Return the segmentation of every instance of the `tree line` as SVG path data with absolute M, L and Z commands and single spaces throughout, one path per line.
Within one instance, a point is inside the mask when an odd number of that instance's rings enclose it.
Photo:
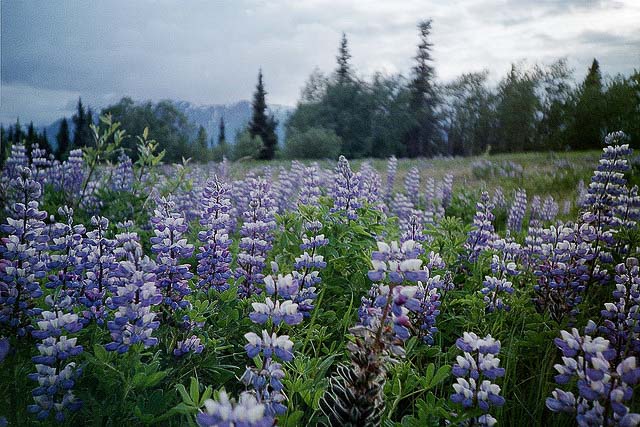
M 277 157 L 292 158 L 335 158 L 342 153 L 349 158 L 368 157 L 428 157 L 444 155 L 462 156 L 506 152 L 597 149 L 608 132 L 618 130 L 626 131 L 632 145 L 640 144 L 640 70 L 628 76 L 603 77 L 598 61 L 594 59 L 583 81 L 577 84 L 565 58 L 546 65 L 513 64 L 507 74 L 495 85 L 490 84 L 488 71 L 468 72 L 447 83 L 437 82 L 431 42 L 432 20 L 418 22 L 418 42 L 410 75 L 375 73 L 368 79 L 359 76 L 353 65 L 347 36 L 343 33 L 339 44 L 335 70 L 328 75 L 315 68 L 304 85 L 295 109 L 285 124 L 287 138 L 280 145 L 276 133 L 277 121 L 267 108 L 264 78 L 260 69 L 252 101 L 252 116 L 246 127 L 236 135 L 235 144 L 227 144 L 224 119 L 220 119 L 217 140 L 210 139 L 204 126 L 196 127 L 170 100 L 138 103 L 127 97 L 101 110 L 101 114 L 109 114 L 131 135 L 140 135 L 146 127 L 150 129 L 150 138 L 157 141 L 168 162 L 177 162 L 190 157 L 201 161 L 250 158 L 269 160 Z M 36 146 L 63 160 L 71 150 L 93 144 L 90 126 L 94 121 L 92 110 L 79 102 L 70 122 L 64 117 L 55 138 L 55 146 L 50 144 L 46 134 L 38 133 L 31 123 L 25 131 L 18 121 L 7 129 L 0 127 L 0 159 L 5 159 L 13 143 L 24 141 L 29 155 Z M 123 141 L 123 147 L 132 158 L 137 158 L 135 139 L 131 137 Z
M 337 152 L 350 157 L 429 157 L 441 155 L 473 155 L 486 153 L 556 150 L 579 150 L 600 148 L 603 137 L 610 131 L 623 130 L 629 135 L 632 145 L 640 144 L 640 71 L 628 76 L 619 75 L 604 79 L 598 61 L 594 59 L 583 81 L 576 84 L 565 58 L 548 65 L 528 66 L 524 63 L 514 64 L 494 88 L 490 83 L 488 71 L 466 73 L 446 84 L 436 83 L 430 38 L 431 20 L 418 23 L 418 43 L 410 76 L 376 73 L 368 80 L 358 77 L 351 64 L 347 38 L 344 34 L 339 45 L 336 68 L 329 76 L 316 69 L 306 83 L 295 111 L 288 121 L 284 153 L 295 154 L 289 157 L 335 157 Z M 315 139 L 314 147 L 306 143 Z

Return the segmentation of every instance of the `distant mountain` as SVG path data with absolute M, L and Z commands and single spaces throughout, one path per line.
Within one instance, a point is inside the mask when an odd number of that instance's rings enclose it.
M 190 121 L 198 128 L 201 124 L 206 130 L 209 138 L 217 142 L 220 117 L 224 117 L 226 138 L 229 143 L 234 143 L 235 139 L 236 133 L 244 129 L 250 120 L 252 111 L 250 101 L 243 100 L 232 104 L 200 105 L 196 105 L 187 101 L 173 101 L 174 105 L 185 114 Z M 294 108 L 292 107 L 274 104 L 269 106 L 269 112 L 272 113 L 278 122 L 278 126 L 276 130 L 280 144 L 283 143 L 285 136 L 285 125 L 289 115 L 293 112 Z M 55 146 L 55 139 L 59 129 L 62 119 L 59 119 L 49 125 L 41 128 L 40 132 L 45 128 L 50 142 Z M 71 137 L 73 134 L 73 125 L 68 117 L 70 128 Z
M 183 101 L 173 102 L 198 128 L 201 124 L 205 128 L 209 137 L 216 141 L 218 137 L 218 130 L 220 118 L 224 116 L 226 139 L 231 143 L 235 142 L 236 132 L 244 129 L 250 120 L 252 112 L 251 103 L 244 100 L 233 104 L 219 105 L 195 105 L 189 102 Z M 294 108 L 288 106 L 276 105 L 269 105 L 269 112 L 272 113 L 278 122 L 278 126 L 276 132 L 281 143 L 284 141 L 285 133 L 285 125 L 289 115 L 293 112 Z

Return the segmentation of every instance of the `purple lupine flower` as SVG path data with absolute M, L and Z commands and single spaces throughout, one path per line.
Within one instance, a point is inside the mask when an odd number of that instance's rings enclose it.
M 263 270 L 266 266 L 265 261 L 266 256 L 272 247 L 273 235 L 276 225 L 274 217 L 275 210 L 269 184 L 264 179 L 255 179 L 250 182 L 254 189 L 250 193 L 251 199 L 248 210 L 243 213 L 244 222 L 240 231 L 241 239 L 239 245 L 240 251 L 237 256 L 238 267 L 235 272 L 236 279 L 241 280 L 238 287 L 238 292 L 241 297 L 248 297 L 262 291 L 258 286 L 263 284 L 264 279 Z
M 507 229 L 511 231 L 516 233 L 521 231 L 524 218 L 527 207 L 527 198 L 526 191 L 522 189 L 518 189 L 515 193 L 515 197 L 510 209 L 509 214 L 507 221 Z
M 358 191 L 362 200 L 367 202 L 371 207 L 382 212 L 385 208 L 383 200 L 379 193 L 381 186 L 381 178 L 377 171 L 373 167 L 370 162 L 366 161 L 362 163 L 359 171 L 360 177 L 360 186 Z
M 52 307 L 52 311 L 42 311 L 42 320 L 37 322 L 38 330 L 33 331 L 33 336 L 42 342 L 36 345 L 40 354 L 31 358 L 36 364 L 36 373 L 28 374 L 30 379 L 38 382 L 38 386 L 32 392 L 35 404 L 29 406 L 28 411 L 35 414 L 39 420 L 44 421 L 50 416 L 51 411 L 55 411 L 55 419 L 59 422 L 64 421 L 66 411 L 77 411 L 83 403 L 75 397 L 72 390 L 76 380 L 81 373 L 81 369 L 77 367 L 75 363 L 68 360 L 78 355 L 83 351 L 83 347 L 77 344 L 77 337 L 69 338 L 68 334 L 76 333 L 82 327 L 77 315 L 71 312 L 72 306 L 72 299 L 68 296 L 56 301 L 49 295 L 46 301 Z
M 451 202 L 453 193 L 453 180 L 454 178 L 452 174 L 446 174 L 443 179 L 441 191 L 442 192 L 441 197 L 442 205 L 444 209 L 448 208 Z
M 397 166 L 398 162 L 397 158 L 395 156 L 391 156 L 387 162 L 387 171 L 386 182 L 385 195 L 385 199 L 388 203 L 391 199 L 394 192 L 394 187 L 397 170 Z
M 201 354 L 205 347 L 201 343 L 200 338 L 194 335 L 182 341 L 179 341 L 176 345 L 176 347 L 173 352 L 174 356 L 181 357 L 191 353 L 192 354 Z
M 159 201 L 159 205 L 151 219 L 154 229 L 155 237 L 151 238 L 151 251 L 157 254 L 156 262 L 157 266 L 155 273 L 156 284 L 163 294 L 164 304 L 170 310 L 189 307 L 189 302 L 184 299 L 190 292 L 189 281 L 193 276 L 189 264 L 180 264 L 181 261 L 192 256 L 194 247 L 188 243 L 185 237 L 188 227 L 184 217 L 175 212 L 175 202 L 164 198 Z
M 0 260 L 0 324 L 5 324 L 19 336 L 25 336 L 31 329 L 31 318 L 38 315 L 42 310 L 35 305 L 34 300 L 42 295 L 42 290 L 38 281 L 46 276 L 46 265 L 41 255 L 47 246 L 48 238 L 43 220 L 47 218 L 47 213 L 39 210 L 38 200 L 41 194 L 41 186 L 31 178 L 31 171 L 27 168 L 16 166 L 17 177 L 11 180 L 10 186 L 23 202 L 18 202 L 13 205 L 6 224 L 0 225 L 0 230 L 8 236 L 1 239 L 0 252 L 2 256 Z
M 534 195 L 531 202 L 530 211 L 530 215 L 529 220 L 530 222 L 536 220 L 542 220 L 541 216 L 542 214 L 542 200 L 539 195 Z
M 62 218 L 63 222 L 53 223 L 50 233 L 51 240 L 48 247 L 50 251 L 47 262 L 47 267 L 51 273 L 45 286 L 50 289 L 59 289 L 64 293 L 71 296 L 75 300 L 81 295 L 82 279 L 87 252 L 84 243 L 85 227 L 81 224 L 74 224 L 73 209 L 65 206 L 58 208 L 58 213 Z
M 404 182 L 405 192 L 407 196 L 416 207 L 420 205 L 420 173 L 418 167 L 412 167 L 407 173 L 405 177 Z
M 254 394 L 247 392 L 242 393 L 237 403 L 231 401 L 225 391 L 221 391 L 218 396 L 217 400 L 207 399 L 204 404 L 206 410 L 197 414 L 197 424 L 202 427 L 236 426 L 251 427 L 270 427 L 275 423 L 275 419 L 273 415 L 267 415 L 264 404 L 260 403 Z
M 401 222 L 401 230 L 403 230 L 401 237 L 401 243 L 404 243 L 405 241 L 412 240 L 416 242 L 417 246 L 418 253 L 420 254 L 424 253 L 424 249 L 422 248 L 421 243 L 427 241 L 427 236 L 423 233 L 424 227 L 420 219 L 417 215 L 410 215 L 407 222 Z
M 249 318 L 255 323 L 260 324 L 266 323 L 268 319 L 272 320 L 273 324 L 277 326 L 283 322 L 289 325 L 295 325 L 301 323 L 303 319 L 302 313 L 298 312 L 298 304 L 294 303 L 290 300 L 287 300 L 281 303 L 277 299 L 274 303 L 270 298 L 266 298 L 265 302 L 263 303 L 256 302 L 252 303 L 253 311 L 249 314 Z
M 81 149 L 75 149 L 70 151 L 68 159 L 63 162 L 62 167 L 62 184 L 61 189 L 66 193 L 70 200 L 75 200 L 80 197 L 80 195 L 85 178 L 85 165 L 83 157 L 83 153 Z
M 197 272 L 199 277 L 198 286 L 207 291 L 212 288 L 218 291 L 223 291 L 229 288 L 228 280 L 231 276 L 230 266 L 232 259 L 229 249 L 232 241 L 229 237 L 231 217 L 229 213 L 232 209 L 229 194 L 230 187 L 222 182 L 215 175 L 212 180 L 208 180 L 202 194 L 202 203 L 200 224 L 206 229 L 198 233 L 199 240 L 205 244 L 199 248 L 200 252 L 197 256 L 198 262 Z
M 501 187 L 500 188 L 499 186 L 495 188 L 493 198 L 492 196 L 491 202 L 494 206 L 496 208 L 503 209 L 501 208 L 506 208 L 507 204 L 506 197 L 505 199 L 504 193 Z
M 275 362 L 271 359 L 267 359 L 261 369 L 253 368 L 247 368 L 239 380 L 246 386 L 250 386 L 254 389 L 258 402 L 265 405 L 265 411 L 266 415 L 273 417 L 284 414 L 287 408 L 285 404 L 286 398 L 283 392 L 284 386 L 281 380 L 285 377 L 285 373 L 280 363 Z
M 547 196 L 544 200 L 540 214 L 540 219 L 543 221 L 550 222 L 555 220 L 557 216 L 559 211 L 559 207 L 558 203 L 554 200 L 553 196 Z
M 633 401 L 633 387 L 640 382 L 640 368 L 636 365 L 637 357 L 626 357 L 625 350 L 611 345 L 610 341 L 602 337 L 591 336 L 597 329 L 594 322 L 589 321 L 582 336 L 574 327 L 571 332 L 561 330 L 561 338 L 554 339 L 556 344 L 563 354 L 562 363 L 554 366 L 558 373 L 555 378 L 558 385 L 577 384 L 578 394 L 557 388 L 546 401 L 547 408 L 554 412 L 574 413 L 579 426 L 603 425 L 636 425 L 640 420 L 640 415 L 631 413 L 625 403 Z M 604 408 L 611 408 L 606 412 Z
M 245 345 L 245 349 L 249 358 L 253 358 L 260 354 L 261 354 L 266 358 L 276 357 L 285 362 L 293 360 L 293 342 L 290 340 L 288 335 L 277 336 L 276 333 L 269 334 L 266 330 L 263 329 L 261 337 L 253 332 L 246 333 L 244 337 L 249 342 Z
M 118 241 L 106 237 L 110 221 L 104 217 L 93 216 L 91 220 L 92 230 L 87 232 L 84 242 L 86 248 L 85 269 L 85 276 L 82 284 L 83 290 L 77 300 L 87 308 L 82 312 L 85 322 L 95 319 L 98 324 L 103 324 L 105 316 L 105 308 L 104 304 L 108 290 L 116 292 L 115 279 L 112 274 L 117 267 L 114 250 Z
M 489 335 L 484 338 L 480 338 L 474 333 L 465 332 L 456 342 L 456 345 L 464 354 L 457 357 L 456 362 L 451 371 L 457 379 L 457 383 L 453 384 L 454 392 L 450 398 L 452 402 L 461 404 L 464 409 L 477 408 L 484 412 L 487 417 L 480 419 L 474 419 L 475 423 L 482 425 L 491 425 L 496 422 L 488 413 L 492 406 L 501 406 L 506 402 L 500 394 L 501 388 L 492 381 L 505 375 L 505 370 L 499 366 L 500 360 L 497 356 L 500 350 L 500 341 L 496 340 Z
M 440 313 L 440 288 L 442 284 L 439 275 L 431 277 L 425 282 L 418 282 L 415 297 L 419 302 L 421 306 L 413 312 L 416 319 L 414 323 L 418 326 L 418 336 L 426 345 L 433 345 L 434 341 L 434 336 L 437 331 L 436 322 L 437 317 Z
M 619 227 L 630 228 L 635 227 L 640 219 L 640 198 L 638 186 L 634 186 L 630 188 L 625 187 L 623 192 L 618 196 L 619 200 L 618 206 L 614 209 L 614 213 L 619 222 Z
M 41 185 L 42 189 L 48 181 L 49 170 L 52 165 L 52 163 L 47 154 L 46 150 L 39 148 L 34 148 L 32 151 L 32 159 L 30 168 L 32 171 L 34 180 L 35 180 Z
M 389 245 L 384 242 L 377 242 L 378 250 L 372 253 L 372 260 L 373 270 L 369 271 L 368 276 L 372 281 L 384 281 L 387 275 L 392 283 L 399 284 L 406 280 L 414 282 L 427 280 L 428 276 L 428 271 L 422 268 L 422 260 L 417 259 L 420 247 L 414 240 L 407 240 L 399 247 L 397 242 L 393 242 Z
M 155 283 L 155 273 L 157 266 L 147 255 L 143 256 L 142 249 L 137 234 L 126 229 L 132 225 L 128 222 L 121 225 L 125 228 L 125 232 L 115 235 L 120 246 L 115 249 L 116 256 L 123 259 L 113 273 L 116 280 L 116 286 L 114 294 L 106 300 L 105 305 L 114 312 L 114 319 L 107 322 L 107 327 L 111 334 L 112 342 L 105 346 L 106 350 L 122 353 L 127 352 L 130 346 L 141 342 L 145 348 L 156 345 L 158 340 L 150 335 L 159 327 L 159 322 L 155 320 L 156 313 L 151 311 L 151 307 L 162 303 L 163 297 Z
M 594 258 L 595 254 L 590 243 L 589 228 L 580 226 L 576 224 L 570 227 L 562 224 L 543 230 L 541 238 L 542 242 L 539 253 L 531 263 L 537 282 L 534 288 L 536 295 L 535 302 L 539 311 L 548 311 L 556 321 L 560 321 L 567 315 L 573 318 L 576 314 L 578 305 L 581 301 L 590 277 L 590 272 L 588 262 Z
M 302 183 L 300 187 L 300 193 L 298 197 L 298 205 L 317 206 L 321 193 L 317 166 L 305 167 L 302 173 Z
M 468 236 L 465 247 L 468 253 L 468 258 L 470 262 L 475 262 L 481 253 L 489 249 L 491 241 L 494 239 L 495 232 L 493 224 L 494 216 L 492 212 L 493 206 L 490 201 L 488 192 L 483 192 L 480 200 L 476 206 L 476 213 L 473 220 L 473 227 Z
M 613 293 L 614 302 L 605 304 L 605 309 L 601 311 L 601 315 L 604 320 L 603 324 L 599 329 L 610 342 L 614 348 L 625 349 L 624 357 L 631 355 L 640 358 L 640 272 L 637 258 L 630 257 L 623 263 L 618 264 L 615 268 L 615 277 L 616 287 Z
M 332 189 L 332 195 L 335 205 L 331 208 L 331 212 L 337 212 L 344 216 L 349 220 L 356 220 L 358 217 L 356 210 L 361 207 L 359 189 L 360 177 L 358 173 L 354 173 L 351 169 L 348 161 L 344 156 L 340 156 L 335 174 L 335 183 Z
M 123 152 L 122 151 L 118 157 L 118 161 L 112 173 L 112 178 L 110 184 L 110 189 L 114 191 L 130 191 L 133 187 L 134 178 L 132 161 L 130 157 Z
M 512 294 L 514 290 L 512 283 L 504 278 L 499 278 L 491 276 L 485 276 L 485 280 L 482 282 L 483 286 L 480 292 L 484 297 L 484 301 L 486 305 L 486 309 L 489 313 L 502 310 L 509 311 L 511 307 L 503 301 L 503 297 L 501 295 L 508 294 Z

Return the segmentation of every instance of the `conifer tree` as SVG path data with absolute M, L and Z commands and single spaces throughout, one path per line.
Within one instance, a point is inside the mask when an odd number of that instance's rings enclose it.
M 70 143 L 69 126 L 65 116 L 62 121 L 58 132 L 56 136 L 57 145 L 55 154 L 57 159 L 61 160 L 65 159 L 69 151 L 70 147 L 69 148 Z
M 13 131 L 13 135 L 12 142 L 15 143 L 20 143 L 24 142 L 22 140 L 24 137 L 22 130 L 22 127 L 20 123 L 19 118 L 17 118 L 16 123 L 14 126 Z
M 204 126 L 200 125 L 198 131 L 196 139 L 196 144 L 195 144 L 197 152 L 195 153 L 198 159 L 205 162 L 209 159 L 209 154 L 208 139 L 206 131 Z
M 77 106 L 77 112 L 72 118 L 74 125 L 73 149 L 82 148 L 91 144 L 91 138 L 89 125 L 89 121 L 91 118 L 91 114 L 90 110 L 87 112 L 84 107 L 80 97 Z
M 605 97 L 603 90 L 602 78 L 598 61 L 594 58 L 591 66 L 588 71 L 587 75 L 576 93 L 574 115 L 568 142 L 573 149 L 597 149 L 601 147 L 601 141 L 604 136 L 603 133 L 605 114 Z
M 413 68 L 413 78 L 409 86 L 410 94 L 409 106 L 413 117 L 413 122 L 405 137 L 406 154 L 410 157 L 433 155 L 437 153 L 436 141 L 437 133 L 437 121 L 435 115 L 435 109 L 437 100 L 434 82 L 435 72 L 432 64 L 433 60 L 431 54 L 433 44 L 430 42 L 431 20 L 420 21 L 418 27 L 420 40 L 415 58 L 416 63 Z
M 225 126 L 224 117 L 221 116 L 220 119 L 219 124 L 218 141 L 218 145 L 221 146 L 225 145 L 226 143 Z
M 254 95 L 252 105 L 253 114 L 248 129 L 249 133 L 252 138 L 260 137 L 263 142 L 263 146 L 259 156 L 260 159 L 269 160 L 274 158 L 277 144 L 277 136 L 275 132 L 277 122 L 273 116 L 267 116 L 266 92 L 264 87 L 262 71 L 260 69 L 258 77 L 258 81 Z
M 351 55 L 348 46 L 348 41 L 345 33 L 343 31 L 338 51 L 337 61 L 338 67 L 336 71 L 337 81 L 340 84 L 345 84 L 350 82 L 352 77 L 352 73 L 350 63 Z

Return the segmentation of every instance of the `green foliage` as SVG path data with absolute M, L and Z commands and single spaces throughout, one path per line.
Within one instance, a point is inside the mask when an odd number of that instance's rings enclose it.
M 246 131 L 239 134 L 236 138 L 235 144 L 232 149 L 232 160 L 237 160 L 259 159 L 261 151 L 263 147 L 263 142 L 260 136 L 253 137 L 249 132 Z
M 342 141 L 333 131 L 320 128 L 310 128 L 302 132 L 294 132 L 288 135 L 283 153 L 286 158 L 295 159 L 334 159 L 338 157 L 341 151 Z

